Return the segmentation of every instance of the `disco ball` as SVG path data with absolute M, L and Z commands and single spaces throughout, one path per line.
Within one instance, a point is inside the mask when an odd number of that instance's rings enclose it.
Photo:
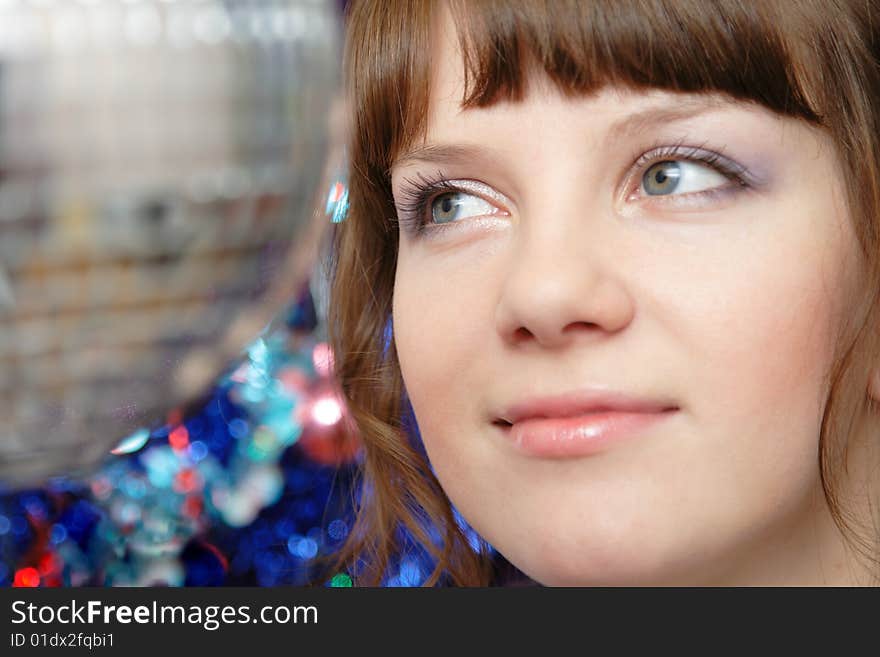
M 85 472 L 123 438 L 196 400 L 284 302 L 278 283 L 290 286 L 290 256 L 315 212 L 327 150 L 327 117 L 337 92 L 340 32 L 336 4 L 314 0 L 54 0 L 0 0 L 0 487 L 31 485 L 59 473 Z

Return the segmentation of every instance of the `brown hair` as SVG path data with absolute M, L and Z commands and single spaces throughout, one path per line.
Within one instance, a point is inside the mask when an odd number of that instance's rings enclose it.
M 822 421 L 818 455 L 823 488 L 835 521 L 858 552 L 877 563 L 878 537 L 857 534 L 836 491 L 836 477 L 845 465 L 846 441 L 831 441 L 830 436 L 849 436 L 857 419 L 875 411 L 865 391 L 870 368 L 880 353 L 880 39 L 880 7 L 877 0 L 738 0 L 649 2 L 645 0 L 500 0 L 469 2 L 449 1 L 458 27 L 466 74 L 463 108 L 488 106 L 500 100 L 521 100 L 530 76 L 543 73 L 567 96 L 587 95 L 606 85 L 723 94 L 823 128 L 833 138 L 844 175 L 851 217 L 864 257 L 857 265 L 866 293 L 841 331 Z M 396 157 L 425 136 L 428 103 L 431 35 L 437 3 L 417 0 L 363 0 L 349 6 L 344 62 L 351 116 L 347 146 L 350 207 L 346 221 L 334 229 L 328 273 L 331 279 L 328 325 L 339 385 L 362 437 L 365 450 L 358 518 L 339 561 L 353 568 L 357 584 L 377 585 L 400 547 L 397 528 L 405 526 L 437 562 L 426 584 L 486 585 L 493 577 L 486 546 L 475 548 L 469 543 L 421 448 L 410 439 L 403 421 L 406 399 L 392 335 L 386 349 L 386 331 L 390 323 L 398 238 L 389 170 Z

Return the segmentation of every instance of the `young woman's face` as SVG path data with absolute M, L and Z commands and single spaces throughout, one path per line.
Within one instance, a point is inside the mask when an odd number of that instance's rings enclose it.
M 478 532 L 525 573 L 546 584 L 644 584 L 798 580 L 815 566 L 834 570 L 834 556 L 809 549 L 831 530 L 818 482 L 817 449 L 832 352 L 847 292 L 855 287 L 847 266 L 857 258 L 856 240 L 848 221 L 838 167 L 828 139 L 805 125 L 754 106 L 712 97 L 607 89 L 596 95 L 568 101 L 538 79 L 523 102 L 462 111 L 463 75 L 454 36 L 447 21 L 434 63 L 426 149 L 396 161 L 391 179 L 401 227 L 394 295 L 393 328 L 403 378 L 432 466 L 451 501 Z M 518 420 L 516 405 L 539 399 L 531 413 L 576 419 Z M 415 186 L 440 178 L 455 182 L 428 193 L 426 204 L 417 203 Z M 559 407 L 539 400 L 560 396 L 568 400 Z M 618 403 L 624 397 L 638 404 L 629 410 Z

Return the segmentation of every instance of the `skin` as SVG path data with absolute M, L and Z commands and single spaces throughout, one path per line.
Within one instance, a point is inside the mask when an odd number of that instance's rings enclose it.
M 605 89 L 589 97 L 566 99 L 540 78 L 533 79 L 525 101 L 462 111 L 463 71 L 453 27 L 445 15 L 436 34 L 426 143 L 480 146 L 483 152 L 443 163 L 399 157 L 392 170 L 393 194 L 398 205 L 406 198 L 407 179 L 437 175 L 481 184 L 457 218 L 441 231 L 421 236 L 401 227 L 394 295 L 393 328 L 401 371 L 430 461 L 450 500 L 481 535 L 531 578 L 549 585 L 802 585 L 859 583 L 866 575 L 849 557 L 825 504 L 819 481 L 817 447 L 836 332 L 859 285 L 850 263 L 858 261 L 857 245 L 845 205 L 840 169 L 827 136 L 808 126 L 752 105 L 716 97 Z M 558 394 L 595 386 L 646 398 L 673 400 L 679 412 L 586 458 L 544 459 L 520 454 L 493 424 L 500 409 L 529 397 Z M 688 170 L 690 187 L 725 187 L 726 193 L 648 196 L 635 160 L 655 147 L 679 145 L 717 151 L 750 170 L 749 187 L 736 187 L 701 163 Z

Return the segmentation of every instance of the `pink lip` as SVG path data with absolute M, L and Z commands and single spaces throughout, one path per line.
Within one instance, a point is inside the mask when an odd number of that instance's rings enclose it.
M 559 397 L 533 399 L 515 405 L 503 412 L 495 422 L 518 450 L 529 456 L 548 458 L 564 458 L 589 455 L 601 451 L 619 440 L 646 428 L 674 414 L 679 408 L 669 401 L 644 400 L 613 393 L 570 393 Z

